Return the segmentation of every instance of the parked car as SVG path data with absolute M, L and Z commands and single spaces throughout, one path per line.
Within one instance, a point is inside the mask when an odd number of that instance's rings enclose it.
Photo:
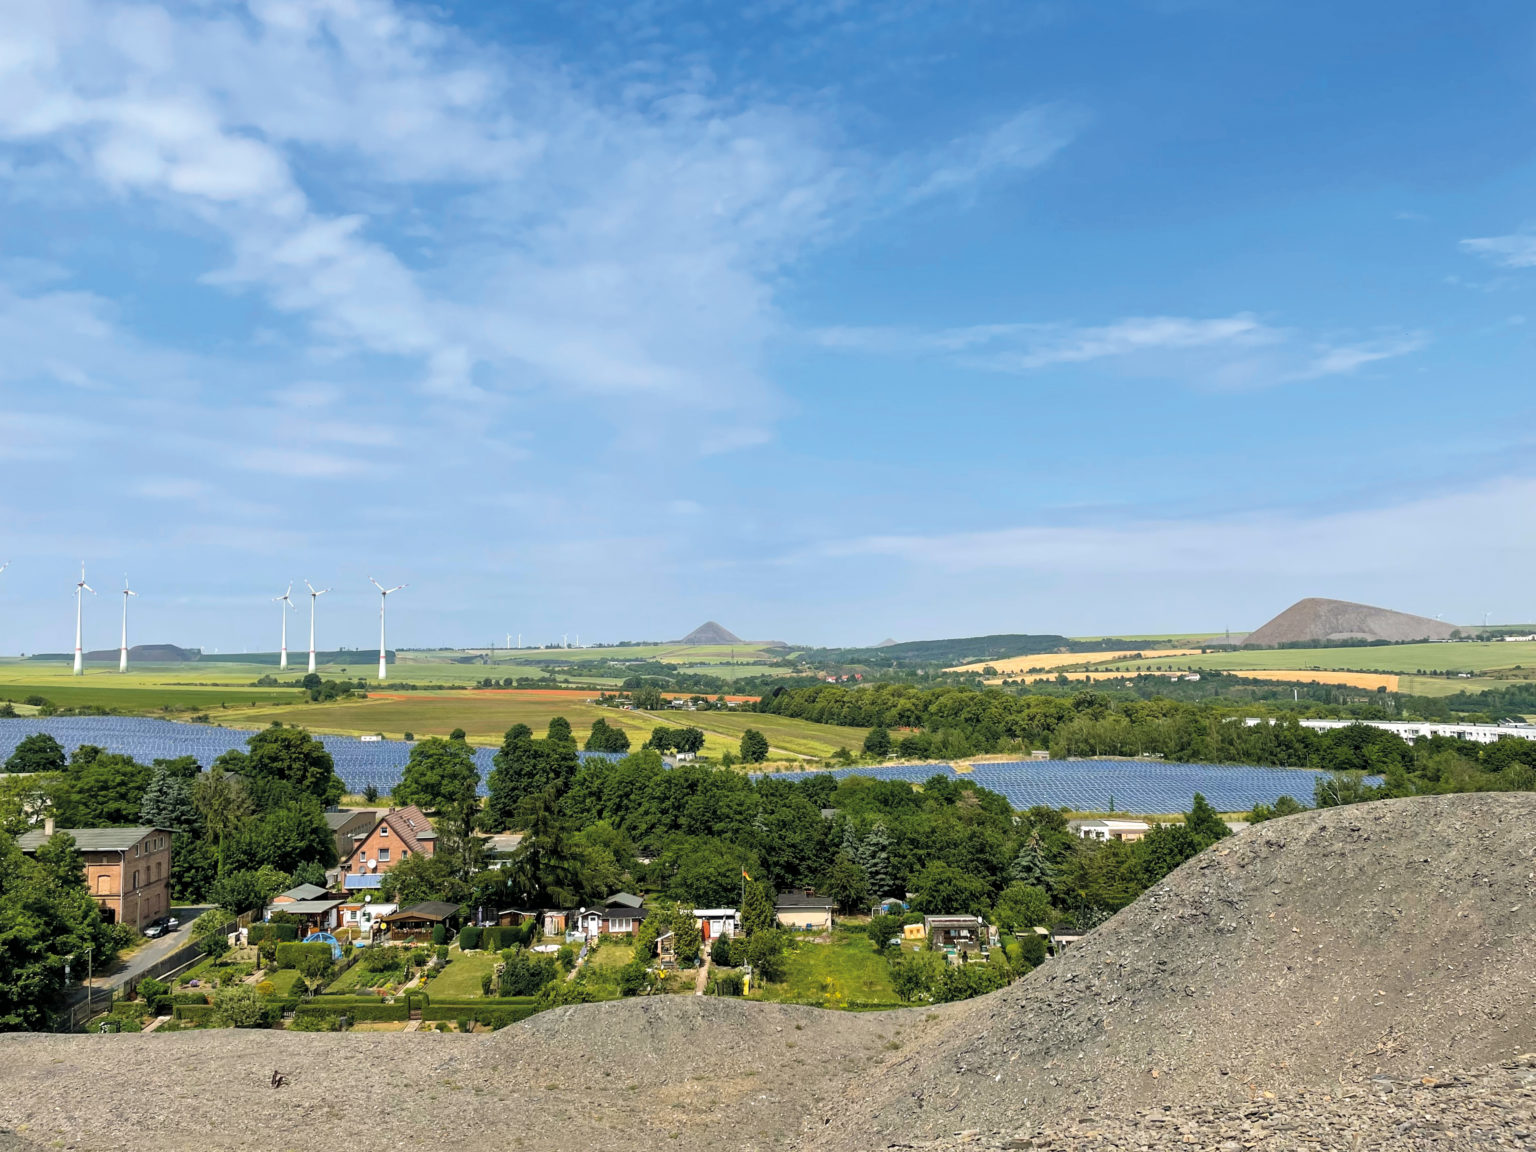
M 143 930 L 143 935 L 147 938 L 154 939 L 164 935 L 166 928 L 162 920 L 157 920 L 146 926 Z
M 179 919 L 173 916 L 165 917 L 165 927 L 167 932 L 173 932 L 179 929 L 181 925 Z

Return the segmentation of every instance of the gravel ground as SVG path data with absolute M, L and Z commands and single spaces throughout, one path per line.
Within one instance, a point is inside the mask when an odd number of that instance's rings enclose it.
M 1056 1129 L 1035 1128 L 1006 1137 L 985 1138 L 973 1131 L 931 1142 L 896 1145 L 939 1152 L 992 1149 L 1033 1149 L 1039 1152 L 1075 1152 L 1082 1149 L 1137 1149 L 1176 1146 L 1218 1152 L 1255 1148 L 1278 1152 L 1294 1149 L 1393 1149 L 1397 1150 L 1528 1149 L 1536 1145 L 1536 1055 L 1528 1055 L 1502 1065 L 1469 1074 L 1438 1074 L 1403 1082 L 1384 1077 L 1339 1092 L 1291 1093 L 1269 1099 L 1259 1098 L 1237 1106 L 1173 1106 L 1127 1114 L 1104 1113 L 1091 1108 Z
M 0 1035 L 0 1152 L 38 1149 L 303 1149 L 354 1136 L 374 1148 L 697 1150 L 975 1148 L 1436 1149 L 1532 1148 L 1536 1063 L 1536 795 L 1490 794 L 1395 801 L 1301 815 L 1251 828 L 1193 860 L 1067 953 L 1006 990 L 965 1004 L 887 1013 L 832 1013 L 812 1008 L 671 995 L 554 1010 L 494 1034 L 197 1032 L 109 1036 Z M 274 1069 L 290 1078 L 284 1089 L 269 1086 Z

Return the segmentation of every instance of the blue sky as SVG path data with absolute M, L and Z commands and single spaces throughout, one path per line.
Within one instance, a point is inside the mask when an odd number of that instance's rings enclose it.
M 0 651 L 67 649 L 76 564 L 105 592 L 127 572 L 138 590 L 132 639 L 233 649 L 276 647 L 276 596 L 291 579 L 330 585 L 320 643 L 366 646 L 377 617 L 368 575 L 411 587 L 391 604 L 391 639 L 403 645 L 485 644 L 494 637 L 671 638 L 712 616 L 745 637 L 834 644 L 992 632 L 1136 633 L 1253 627 L 1302 595 L 1336 595 L 1463 621 L 1536 619 L 1531 323 L 1536 272 L 1536 12 L 1518 3 L 1022 2 L 469 3 L 11 0 L 0 36 L 0 555 Z M 116 645 L 116 602 L 89 604 L 87 645 Z

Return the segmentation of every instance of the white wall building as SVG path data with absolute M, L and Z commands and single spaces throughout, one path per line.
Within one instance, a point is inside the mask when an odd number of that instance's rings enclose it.
M 1480 744 L 1491 744 L 1504 737 L 1536 739 L 1536 725 L 1522 724 L 1462 724 L 1419 721 L 1403 721 L 1302 719 L 1298 722 L 1302 727 L 1319 731 L 1333 730 L 1360 724 L 1391 731 L 1410 743 L 1422 738 L 1441 736 L 1463 739 Z M 1247 718 L 1244 723 L 1249 726 L 1274 722 L 1268 718 Z

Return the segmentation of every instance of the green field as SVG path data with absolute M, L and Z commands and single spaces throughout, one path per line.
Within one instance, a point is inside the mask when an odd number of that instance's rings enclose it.
M 472 744 L 499 745 L 508 727 L 523 722 L 541 736 L 553 716 L 565 716 L 581 740 L 598 717 L 625 730 L 635 747 L 647 740 L 654 726 L 699 726 L 706 734 L 705 752 L 713 755 L 738 748 L 742 732 L 753 727 L 765 734 L 775 755 L 786 757 L 825 757 L 844 746 L 855 752 L 862 744 L 866 730 L 827 725 L 797 719 L 735 711 L 663 711 L 654 713 L 603 707 L 587 702 L 583 693 L 536 690 L 491 691 L 373 695 L 363 700 L 313 704 L 307 702 L 214 715 L 214 721 L 239 726 L 264 726 L 274 720 L 300 725 L 315 732 L 358 735 L 378 732 L 395 739 L 409 731 L 418 738 L 432 735 L 445 736 L 455 728 L 463 728 Z
M 892 988 L 889 963 L 874 950 L 867 936 L 859 929 L 836 928 L 828 945 L 802 940 L 787 954 L 786 977 L 784 983 L 755 986 L 751 998 L 793 1003 L 818 1004 L 822 1002 L 825 980 L 830 977 L 836 989 L 850 1002 L 901 1006 Z
M 296 689 L 251 687 L 252 683 L 268 669 L 246 666 L 173 664 L 119 674 L 114 667 L 88 666 L 85 676 L 74 677 L 70 665 L 13 661 L 0 661 L 0 700 L 19 702 L 30 695 L 40 695 L 61 707 L 93 706 L 145 712 L 167 709 L 218 709 L 290 700 L 297 696 Z
M 1370 647 L 1310 648 L 1223 652 L 1159 659 L 1155 656 L 1121 662 L 1107 667 L 1130 670 L 1143 669 L 1156 665 L 1168 668 L 1199 670 L 1309 670 L 1370 671 L 1409 674 L 1419 671 L 1488 671 L 1522 666 L 1536 677 L 1536 641 L 1494 642 L 1419 643 Z
M 485 657 L 495 666 L 566 664 L 603 661 L 650 661 L 674 664 L 711 665 L 715 664 L 778 661 L 792 654 L 792 649 L 772 647 L 757 643 L 745 642 L 738 645 L 685 645 L 671 644 L 610 647 L 523 649 L 471 649 L 458 652 L 439 651 L 401 652 L 397 657 L 402 665 L 440 662 L 457 656 L 476 655 Z M 457 666 L 486 668 L 483 664 Z

